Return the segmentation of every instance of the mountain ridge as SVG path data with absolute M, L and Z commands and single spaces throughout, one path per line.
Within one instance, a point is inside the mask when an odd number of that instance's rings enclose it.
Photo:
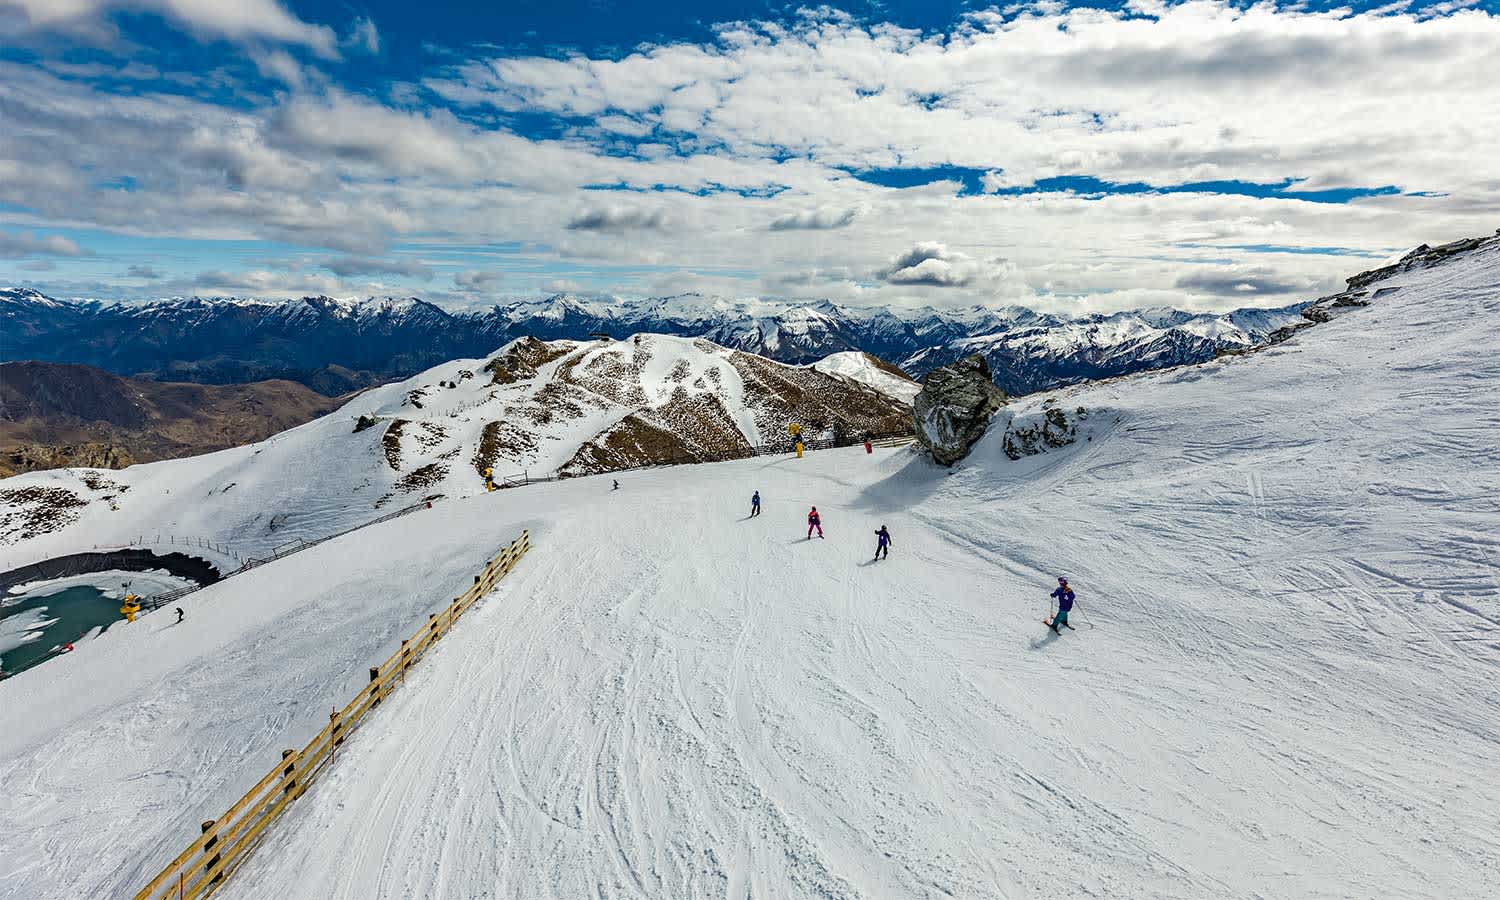
M 834 353 L 858 351 L 889 361 L 916 377 L 968 351 L 985 353 L 1000 385 L 1010 394 L 1024 394 L 1082 380 L 1207 359 L 1224 349 L 1245 349 L 1299 318 L 1302 304 L 1268 310 L 1250 308 L 1224 313 L 1149 310 L 1067 317 L 1011 306 L 903 310 L 847 307 L 825 300 L 808 303 L 730 299 L 694 294 L 608 302 L 568 294 L 496 304 L 481 310 L 452 312 L 417 297 L 341 300 L 323 296 L 285 300 L 185 297 L 138 304 L 92 300 L 58 300 L 28 289 L 0 289 L 0 323 L 12 337 L 0 351 L 3 358 L 86 363 L 121 374 L 157 379 L 225 383 L 285 377 L 331 395 L 405 377 L 449 359 L 478 357 L 522 335 L 547 340 L 584 340 L 600 333 L 619 340 L 640 332 L 699 338 L 785 363 L 810 364 Z M 1067 338 L 1038 342 L 1039 332 Z

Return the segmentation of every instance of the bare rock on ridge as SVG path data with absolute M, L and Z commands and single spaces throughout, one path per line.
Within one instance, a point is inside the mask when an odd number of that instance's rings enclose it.
M 1006 403 L 1006 394 L 992 383 L 992 372 L 983 356 L 975 354 L 931 371 L 924 381 L 922 389 L 913 402 L 913 417 L 919 441 L 931 452 L 934 461 L 946 465 L 952 465 L 966 456 L 972 446 L 984 433 L 993 414 Z

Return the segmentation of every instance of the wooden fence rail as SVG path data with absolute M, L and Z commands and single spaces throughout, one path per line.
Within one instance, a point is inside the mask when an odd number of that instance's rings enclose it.
M 534 476 L 524 472 L 497 478 L 496 487 L 509 488 L 590 475 L 606 475 L 674 465 L 711 463 L 747 459 L 759 456 L 794 453 L 797 438 L 787 437 L 763 444 L 746 446 L 718 452 L 679 453 L 638 464 L 573 475 L 565 474 L 560 470 Z M 802 440 L 805 451 L 809 452 L 857 445 L 866 440 L 883 447 L 898 446 L 915 439 L 915 430 L 908 429 L 899 431 L 874 433 L 852 432 L 839 437 Z
M 529 529 L 486 564 L 472 586 L 438 613 L 431 614 L 424 625 L 381 665 L 370 668 L 368 684 L 343 708 L 331 711 L 328 724 L 300 750 L 283 750 L 282 760 L 223 815 L 202 824 L 202 834 L 135 896 L 136 900 L 187 900 L 207 896 L 244 862 L 269 825 L 327 769 L 341 743 L 396 686 L 404 682 L 405 672 L 450 629 L 456 620 L 500 581 L 530 549 Z

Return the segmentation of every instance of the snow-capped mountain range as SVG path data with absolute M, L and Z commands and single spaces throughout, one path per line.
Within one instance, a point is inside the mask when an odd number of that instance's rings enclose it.
M 580 341 L 598 334 L 620 339 L 640 332 L 705 338 L 719 345 L 794 364 L 812 363 L 836 351 L 862 351 L 891 362 L 917 377 L 963 354 L 983 352 L 1007 393 L 1023 394 L 1084 380 L 1209 359 L 1225 349 L 1246 349 L 1299 318 L 1301 306 L 1196 314 L 1173 310 L 1145 310 L 1071 318 L 1014 307 L 900 310 L 851 308 L 830 302 L 794 303 L 722 299 L 691 294 L 641 300 L 594 300 L 566 294 L 493 306 L 480 311 L 450 312 L 419 298 L 372 298 L 356 301 L 317 297 L 277 301 L 190 297 L 137 304 L 57 300 L 28 289 L 0 290 L 0 324 L 10 338 L 0 348 L 0 360 L 31 359 L 92 364 L 121 374 L 217 383 L 287 377 L 329 394 L 405 377 L 448 359 L 479 357 L 519 336 Z

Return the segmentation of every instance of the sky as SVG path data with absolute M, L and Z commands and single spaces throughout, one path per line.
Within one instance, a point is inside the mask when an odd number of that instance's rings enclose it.
M 1282 305 L 1337 290 L 1344 278 L 1413 248 L 1500 229 L 1500 1 L 1233 3 L 1215 0 L 1064 3 L 866 2 L 819 7 L 751 0 L 411 3 L 407 0 L 0 0 L 0 286 L 29 286 L 54 296 L 137 299 L 194 294 L 270 297 L 416 295 L 455 309 L 564 292 L 629 298 L 686 293 L 900 307 L 1014 304 L 1073 314 L 1152 306 L 1210 310 Z

